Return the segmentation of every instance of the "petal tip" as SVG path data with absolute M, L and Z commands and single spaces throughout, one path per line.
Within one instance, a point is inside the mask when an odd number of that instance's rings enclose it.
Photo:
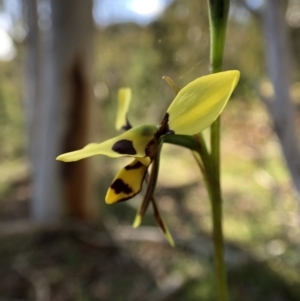
M 175 243 L 173 238 L 170 232 L 167 230 L 165 234 L 164 232 L 164 235 L 166 239 L 170 245 L 170 246 L 175 247 Z
M 112 194 L 111 191 L 110 186 L 106 194 L 105 199 L 105 203 L 109 205 L 111 205 L 115 203 L 116 203 L 115 194 Z
M 58 161 L 67 162 L 66 158 L 65 160 L 65 156 L 66 155 L 62 154 L 56 157 L 57 162 Z
M 137 214 L 134 220 L 132 227 L 134 228 L 138 228 L 141 224 L 142 220 L 142 216 L 139 214 Z
M 115 203 L 115 200 L 113 199 L 107 194 L 105 198 L 105 202 L 106 204 L 111 205 Z

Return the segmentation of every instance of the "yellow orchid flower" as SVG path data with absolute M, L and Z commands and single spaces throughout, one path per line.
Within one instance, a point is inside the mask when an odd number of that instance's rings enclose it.
M 239 79 L 240 72 L 236 70 L 232 70 L 203 76 L 193 81 L 180 90 L 168 109 L 160 125 L 143 125 L 132 128 L 127 117 L 127 113 L 131 97 L 131 90 L 127 88 L 120 89 L 118 96 L 118 112 L 116 120 L 116 129 L 120 129 L 127 130 L 120 135 L 101 143 L 92 143 L 79 150 L 59 155 L 56 159 L 61 161 L 68 162 L 80 160 L 95 155 L 104 155 L 115 158 L 125 156 L 134 158 L 133 162 L 126 166 L 117 174 L 109 188 L 105 199 L 106 203 L 111 204 L 127 200 L 135 196 L 141 191 L 143 183 L 146 177 L 148 168 L 151 163 L 158 159 L 163 139 L 166 135 L 187 135 L 191 136 L 199 133 L 212 124 L 221 113 L 235 88 Z M 172 245 L 173 241 L 160 216 L 152 195 L 156 182 L 156 178 L 151 185 L 151 193 L 147 193 L 142 205 L 144 213 L 148 206 L 149 202 L 152 202 L 157 222 L 161 229 L 165 228 L 164 235 L 168 232 L 169 238 L 167 238 Z M 138 213 L 134 225 L 138 226 L 141 220 L 143 214 Z

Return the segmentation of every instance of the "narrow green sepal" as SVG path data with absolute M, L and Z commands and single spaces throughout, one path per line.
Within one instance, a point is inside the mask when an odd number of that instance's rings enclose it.
M 152 204 L 154 212 L 155 220 L 158 226 L 163 234 L 165 238 L 172 247 L 175 247 L 174 239 L 173 238 L 161 215 L 160 214 L 158 207 L 153 197 L 152 199 Z

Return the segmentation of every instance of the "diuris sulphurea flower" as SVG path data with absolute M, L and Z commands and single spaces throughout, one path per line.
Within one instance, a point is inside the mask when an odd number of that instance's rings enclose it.
M 237 84 L 240 73 L 236 70 L 231 70 L 212 74 L 198 78 L 188 84 L 178 92 L 175 98 L 169 107 L 160 125 L 149 124 L 132 127 L 127 118 L 127 113 L 131 97 L 131 90 L 125 87 L 119 91 L 119 99 L 118 112 L 116 122 L 116 128 L 126 130 L 122 134 L 101 143 L 92 143 L 79 150 L 63 154 L 58 156 L 57 160 L 68 162 L 80 160 L 95 155 L 104 155 L 115 158 L 122 157 L 132 157 L 133 161 L 122 169 L 116 176 L 109 188 L 105 199 L 106 203 L 111 204 L 131 199 L 141 191 L 144 182 L 148 177 L 148 167 L 153 163 L 158 162 L 160 152 L 164 139 L 167 135 L 185 135 L 192 136 L 201 132 L 212 124 L 222 112 Z M 151 177 L 153 173 L 158 173 L 158 168 L 152 168 L 146 195 L 135 222 L 136 227 L 140 222 L 141 218 L 148 207 L 149 202 L 152 203 L 157 222 L 161 228 L 166 228 L 160 216 L 157 217 L 158 212 L 157 206 L 153 198 L 153 194 L 156 183 L 157 175 Z

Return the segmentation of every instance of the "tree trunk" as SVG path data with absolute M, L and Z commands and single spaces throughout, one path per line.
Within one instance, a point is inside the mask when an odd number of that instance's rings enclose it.
M 35 127 L 35 123 L 36 115 L 38 111 L 39 87 L 39 64 L 41 51 L 40 50 L 40 34 L 38 26 L 37 4 L 37 0 L 26 0 L 26 11 L 28 31 L 27 38 L 27 53 L 25 71 L 26 69 L 25 80 L 25 88 L 24 86 L 25 94 L 25 111 L 27 130 L 28 151 L 31 161 L 35 156 L 34 151 L 37 147 L 34 145 Z
M 59 221 L 66 216 L 84 220 L 90 219 L 94 210 L 90 195 L 91 187 L 88 168 L 89 161 L 85 160 L 73 163 L 64 164 L 55 160 L 57 155 L 80 148 L 89 142 L 91 118 L 92 78 L 91 70 L 93 25 L 92 16 L 92 0 L 50 0 L 49 7 L 51 11 L 51 27 L 44 29 L 40 38 L 32 47 L 36 47 L 37 54 L 29 53 L 28 61 L 36 67 L 27 70 L 31 77 L 30 88 L 35 91 L 31 107 L 28 111 L 34 110 L 34 114 L 27 114 L 31 133 L 31 144 L 32 176 L 33 180 L 31 210 L 33 218 L 37 221 L 48 222 L 54 222 Z M 29 8 L 31 3 L 35 0 L 28 0 Z M 28 28 L 34 31 L 34 26 Z
M 274 125 L 274 129 L 277 135 L 289 170 L 298 193 L 300 193 L 300 157 L 299 142 L 297 138 L 295 119 L 295 108 L 291 100 L 289 90 L 291 82 L 292 67 L 291 62 L 291 51 L 287 25 L 285 19 L 285 13 L 287 2 L 282 0 L 266 0 L 264 10 L 262 16 L 262 21 L 266 44 L 266 54 L 268 74 L 274 90 L 274 96 L 269 108 L 270 114 L 273 120 Z

